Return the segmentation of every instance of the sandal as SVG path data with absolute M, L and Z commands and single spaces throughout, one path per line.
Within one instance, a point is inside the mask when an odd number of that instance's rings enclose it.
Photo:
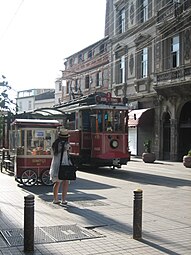
M 53 200 L 53 204 L 60 204 L 60 201 L 58 200 Z
M 63 201 L 59 204 L 62 206 L 66 206 L 67 205 L 67 201 Z

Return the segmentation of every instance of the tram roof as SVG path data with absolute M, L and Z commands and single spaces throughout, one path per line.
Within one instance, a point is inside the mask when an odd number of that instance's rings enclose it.
M 110 93 L 106 93 L 98 92 L 100 93 L 96 93 L 85 96 L 79 97 L 81 98 L 71 100 L 54 106 L 50 108 L 42 108 L 34 110 L 35 113 L 37 113 L 41 114 L 45 116 L 51 116 L 49 115 L 56 116 L 58 119 L 59 115 L 60 117 L 65 113 L 73 112 L 75 111 L 86 110 L 90 109 L 91 110 L 95 109 L 106 110 L 110 110 L 114 109 L 121 110 L 128 110 L 128 108 L 126 104 L 119 98 L 115 97 L 113 98 Z
M 80 110 L 86 110 L 90 109 L 91 110 L 95 109 L 106 110 L 110 110 L 114 109 L 121 110 L 128 110 L 128 107 L 124 105 L 106 105 L 96 104 L 94 105 L 72 105 L 72 107 L 66 107 L 66 105 L 63 109 L 62 107 L 63 112 L 70 112 Z
M 66 113 L 73 112 L 81 110 L 91 110 L 95 109 L 106 110 L 110 110 L 114 109 L 121 110 L 128 110 L 128 107 L 124 105 L 104 105 L 99 104 L 89 105 L 84 105 L 76 104 L 74 105 L 66 106 L 66 105 L 61 108 L 58 111 L 57 109 L 53 110 L 48 108 L 43 108 L 35 110 L 35 112 L 40 113 L 43 115 L 52 115 L 57 116 Z
M 38 108 L 40 109 L 35 109 L 34 112 L 37 113 L 41 114 L 45 116 L 50 116 L 48 115 L 56 116 L 64 114 L 64 113 L 63 111 L 59 109 L 47 108 Z
M 12 125 L 17 124 L 46 124 L 55 125 L 59 125 L 59 121 L 58 120 L 54 120 L 38 119 L 15 119 L 12 123 Z

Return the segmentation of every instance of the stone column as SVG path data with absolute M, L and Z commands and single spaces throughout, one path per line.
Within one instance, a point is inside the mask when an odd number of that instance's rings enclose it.
M 177 98 L 176 96 L 173 96 L 169 97 L 169 102 L 171 105 L 170 109 L 171 109 L 170 129 L 170 160 L 173 161 L 177 161 L 178 157 L 177 145 L 178 143 L 177 139 L 178 139 L 177 131 L 177 127 L 176 110 Z
M 154 99 L 153 103 L 155 107 L 154 125 L 154 150 L 156 157 L 156 159 L 161 159 L 161 152 L 160 154 L 161 146 L 161 118 L 160 120 L 161 112 L 161 102 L 160 98 L 156 99 L 155 97 L 155 101 Z
M 171 130 L 171 137 L 170 141 L 171 139 L 170 150 L 170 160 L 173 161 L 177 161 L 178 157 L 177 146 L 178 141 L 177 143 L 177 121 L 176 119 L 172 119 L 170 120 Z

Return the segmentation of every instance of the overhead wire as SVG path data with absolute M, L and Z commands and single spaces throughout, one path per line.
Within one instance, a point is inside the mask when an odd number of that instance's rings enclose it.
M 180 33 L 189 28 L 184 26 L 186 28 L 174 31 L 174 34 L 171 34 L 157 41 L 157 43 L 161 42 L 169 38 L 178 33 Z M 143 43 L 139 50 L 137 48 L 135 54 L 137 54 L 146 46 L 148 46 L 148 42 L 147 41 L 144 45 Z M 106 68 L 111 65 L 115 64 L 115 63 L 120 60 L 115 60 L 106 65 L 102 66 L 102 68 Z M 148 25 L 144 26 L 144 30 L 141 30 L 145 32 L 151 25 L 148 18 L 148 20 L 147 24 Z M 159 37 L 160 39 L 161 35 L 162 34 L 158 35 L 156 34 L 157 35 L 153 37 L 152 40 L 149 41 L 150 44 L 154 41 Z M 142 10 L 141 11 L 141 7 L 140 6 L 140 10 L 138 13 L 136 9 L 134 12 L 136 12 L 136 15 L 139 15 Z M 127 46 L 132 43 L 133 43 L 134 40 L 130 41 L 127 41 Z M 114 20 L 107 25 L 109 26 L 114 25 Z M 166 28 L 166 32 L 170 29 L 171 23 Z M 169 5 L 170 6 L 168 2 L 165 6 L 162 6 L 162 10 L 163 9 Z M 184 19 L 181 19 L 181 23 L 182 22 L 188 18 L 189 17 L 184 17 Z M 129 52 L 127 53 L 123 56 L 128 57 Z M 113 14 L 110 14 L 110 18 L 114 19 L 113 18 Z M 156 14 L 154 18 L 157 19 L 157 15 Z M 158 6 L 162 4 L 160 3 L 158 3 Z M 85 72 L 85 74 L 86 76 L 88 72 Z M 113 29 L 117 30 L 117 27 Z M 127 1 L 126 4 L 124 5 L 127 5 Z M 183 1 L 186 2 L 186 1 L 187 0 Z M 160 18 L 159 15 L 158 18 Z M 98 45 L 95 46 L 98 47 Z M 164 30 L 163 33 L 164 35 Z M 183 4 L 182 2 L 181 4 Z M 153 18 L 152 16 L 151 18 Z M 117 35 L 119 35 L 118 33 Z M 74 53 L 73 55 L 75 55 Z M 124 9 L 124 6 L 123 7 Z M 114 11 L 113 12 L 114 14 Z M 161 14 L 162 16 L 162 13 Z M 189 26 L 189 23 L 188 24 Z M 106 28 L 107 30 L 107 27 Z M 80 75 L 81 77 L 81 74 Z
M 109 20 L 110 18 L 109 22 L 109 25 L 108 26 L 114 25 L 114 18 L 113 20 L 114 10 L 113 12 L 109 14 Z M 101 39 L 99 43 L 94 46 L 96 47 L 90 48 L 93 50 L 100 46 L 102 44 L 102 40 Z M 133 12 L 135 13 L 136 12 L 137 17 L 139 15 L 141 11 L 141 7 L 139 7 L 138 10 L 140 9 L 140 10 L 137 14 L 137 9 Z M 117 28 L 117 25 L 114 29 L 114 30 L 118 30 L 118 29 L 120 25 L 119 24 Z M 123 7 L 124 9 L 127 4 L 127 1 L 124 6 L 123 4 Z M 112 20 L 112 22 L 110 22 L 111 18 Z M 76 54 L 75 52 L 73 55 Z M 107 27 L 104 28 L 107 29 Z M 150 24 L 149 25 L 150 27 Z
M 119 24 L 118 26 L 115 26 L 116 23 L 115 23 L 113 18 L 115 14 L 115 10 L 114 10 L 109 14 L 108 18 L 109 17 L 108 27 L 105 27 L 105 29 L 110 28 L 112 25 L 114 28 L 116 32 L 119 28 Z M 14 20 L 16 16 L 24 1 L 25 0 L 21 0 L 21 1 L 15 12 L 6 29 L 3 35 L 7 33 L 6 32 L 9 28 Z M 134 10 L 134 19 L 137 20 L 140 15 L 142 11 L 142 6 L 139 6 L 139 8 Z M 146 27 L 144 23 L 144 30 L 143 30 L 139 32 L 145 31 L 151 26 L 148 19 L 147 25 L 146 23 Z M 162 1 L 158 2 L 156 6 L 155 6 L 152 5 L 152 13 L 154 12 L 153 9 L 155 7 L 156 9 L 157 10 L 159 6 L 160 6 Z M 148 44 L 142 44 L 142 47 L 141 46 L 139 50 L 137 48 L 136 50 L 136 54 L 137 54 L 141 51 L 141 47 L 142 48 L 147 45 Z M 156 36 L 151 39 L 153 40 L 150 40 L 150 43 L 155 40 L 159 37 L 160 37 L 160 35 L 156 35 Z M 122 7 L 126 8 L 129 3 L 126 1 L 124 6 Z M 127 41 L 128 46 L 129 44 L 133 43 L 133 40 L 129 41 Z M 164 8 L 170 4 L 168 3 L 167 3 L 161 8 Z M 116 62 L 114 61 L 108 64 L 108 65 L 113 64 Z M 166 39 L 164 38 L 158 41 L 159 42 Z M 130 53 L 126 53 L 125 56 L 128 57 L 128 54 Z M 149 2 L 149 5 L 154 4 L 150 2 Z M 97 49 L 98 45 L 97 44 L 94 48 L 96 47 Z M 102 42 L 102 40 L 101 39 L 100 46 Z M 136 26 L 136 21 L 135 23 L 135 28 Z M 103 67 L 107 67 L 107 65 L 106 65 Z M 170 29 L 170 25 L 169 23 L 169 27 Z M 185 2 L 187 0 L 183 1 Z M 150 8 L 150 6 L 147 7 Z M 168 27 L 165 28 L 168 29 Z M 180 30 L 179 32 L 181 32 Z M 74 53 L 73 55 L 75 55 Z
M 144 31 L 145 34 L 147 29 L 147 28 L 151 27 L 151 26 L 150 22 L 149 22 L 145 21 L 147 22 L 140 23 L 142 24 L 138 23 L 131 28 L 135 29 L 136 27 L 136 25 L 144 25 L 144 29 L 141 31 L 140 32 Z M 167 7 L 169 4 L 168 2 L 167 4 L 166 4 L 163 6 L 161 7 L 163 8 Z M 127 38 L 135 34 L 133 31 L 132 34 L 129 35 L 128 33 Z M 132 41 L 128 41 L 128 45 L 129 44 L 133 43 L 133 39 Z M 158 16 L 154 16 L 156 17 L 152 17 L 150 18 L 154 18 L 156 19 L 160 17 Z M 168 28 L 166 25 L 166 30 L 169 28 L 170 28 L 171 24 L 170 23 Z M 164 31 L 163 30 L 163 34 L 166 32 L 168 31 Z M 158 6 L 162 4 L 160 3 L 158 3 Z M 139 13 L 141 12 L 137 13 L 137 15 L 141 14 Z M 118 27 L 114 30 L 116 30 L 120 27 Z M 122 34 L 117 34 L 118 36 Z M 183 21 L 184 21 L 184 19 L 180 20 Z M 145 23 L 147 23 L 146 25 L 145 27 Z M 187 0 L 183 1 L 186 2 L 186 1 Z M 186 16 L 185 19 L 187 18 Z M 147 20 L 149 21 L 149 19 Z M 113 22 L 114 24 L 114 21 Z
M 13 15 L 10 20 L 7 26 L 4 31 L 0 36 L 0 40 L 2 40 L 12 24 L 18 13 L 21 7 L 24 2 L 24 0 L 21 0 Z
M 12 24 L 14 20 L 18 14 L 19 11 L 21 7 L 24 2 L 24 0 L 21 0 L 15 11 L 13 15 L 8 23 L 7 27 L 5 29 L 1 35 L 0 36 L 0 41 L 4 39 L 4 37 Z M 10 86 L 9 84 L 9 89 L 14 90 L 12 91 L 17 92 L 13 87 L 14 86 Z

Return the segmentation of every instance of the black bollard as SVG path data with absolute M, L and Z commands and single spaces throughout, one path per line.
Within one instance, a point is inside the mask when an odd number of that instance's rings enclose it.
M 34 197 L 33 195 L 29 195 L 24 197 L 25 201 L 24 208 L 24 250 L 25 252 L 29 252 L 34 251 Z
M 133 239 L 137 239 L 137 240 L 142 238 L 142 190 L 140 189 L 136 189 L 138 190 L 134 190 L 134 207 L 133 224 Z

